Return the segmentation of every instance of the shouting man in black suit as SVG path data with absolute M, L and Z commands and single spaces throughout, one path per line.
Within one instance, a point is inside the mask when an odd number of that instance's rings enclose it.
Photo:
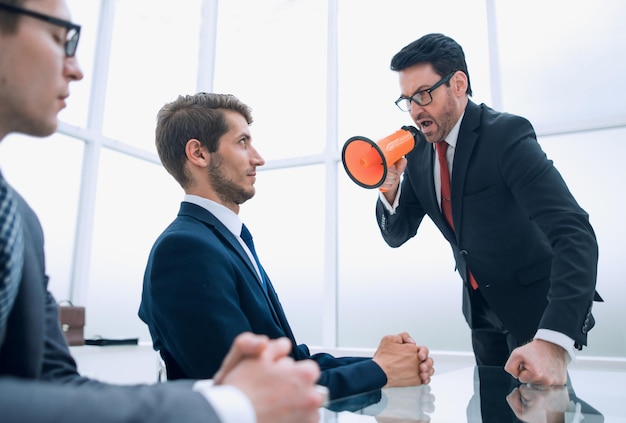
M 581 349 L 587 342 L 587 332 L 595 325 L 591 314 L 592 302 L 602 300 L 595 291 L 598 256 L 597 242 L 586 212 L 578 205 L 561 176 L 538 144 L 533 127 L 526 119 L 497 111 L 469 100 L 472 91 L 463 49 L 453 39 L 441 34 L 428 34 L 401 49 L 391 60 L 391 69 L 398 73 L 401 95 L 396 101 L 397 107 L 408 113 L 420 130 L 422 141 L 408 154 L 390 167 L 376 206 L 377 220 L 384 239 L 391 247 L 398 247 L 415 236 L 424 216 L 428 215 L 451 245 L 458 271 L 463 281 L 463 312 L 472 332 L 472 342 L 477 364 L 501 366 L 524 382 L 563 385 L 566 381 L 567 365 L 576 348 Z

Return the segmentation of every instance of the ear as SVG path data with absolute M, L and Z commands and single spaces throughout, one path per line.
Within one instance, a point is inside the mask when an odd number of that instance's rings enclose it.
M 458 96 L 465 95 L 467 89 L 468 83 L 467 77 L 465 73 L 461 71 L 457 71 L 453 77 L 452 77 L 450 82 L 454 92 Z
M 210 155 L 204 146 L 196 139 L 189 139 L 185 146 L 185 150 L 187 159 L 193 164 L 200 167 L 205 167 L 209 161 Z

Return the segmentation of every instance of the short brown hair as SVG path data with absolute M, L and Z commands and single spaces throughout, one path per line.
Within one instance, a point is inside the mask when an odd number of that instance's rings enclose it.
M 194 95 L 179 96 L 176 100 L 166 104 L 158 111 L 155 143 L 160 160 L 165 168 L 184 189 L 190 181 L 185 171 L 186 155 L 185 150 L 188 140 L 196 139 L 211 152 L 217 151 L 219 144 L 219 139 L 230 129 L 223 113 L 227 110 L 234 111 L 242 115 L 250 125 L 253 121 L 250 108 L 233 95 L 200 92 Z

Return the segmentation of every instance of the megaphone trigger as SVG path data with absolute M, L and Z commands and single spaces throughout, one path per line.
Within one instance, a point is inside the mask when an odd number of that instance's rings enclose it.
M 394 164 L 402 157 L 412 151 L 416 144 L 419 131 L 414 127 L 404 125 L 401 129 L 382 139 L 377 143 L 365 137 L 359 136 L 352 137 L 345 142 L 342 152 L 342 162 L 349 177 L 358 185 L 365 188 L 377 188 L 383 184 L 387 176 L 388 167 Z

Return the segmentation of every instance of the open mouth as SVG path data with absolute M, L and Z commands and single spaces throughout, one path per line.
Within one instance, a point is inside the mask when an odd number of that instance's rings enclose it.
M 433 124 L 433 121 L 431 120 L 423 120 L 419 122 L 419 126 L 423 129 L 425 129 L 429 127 Z

